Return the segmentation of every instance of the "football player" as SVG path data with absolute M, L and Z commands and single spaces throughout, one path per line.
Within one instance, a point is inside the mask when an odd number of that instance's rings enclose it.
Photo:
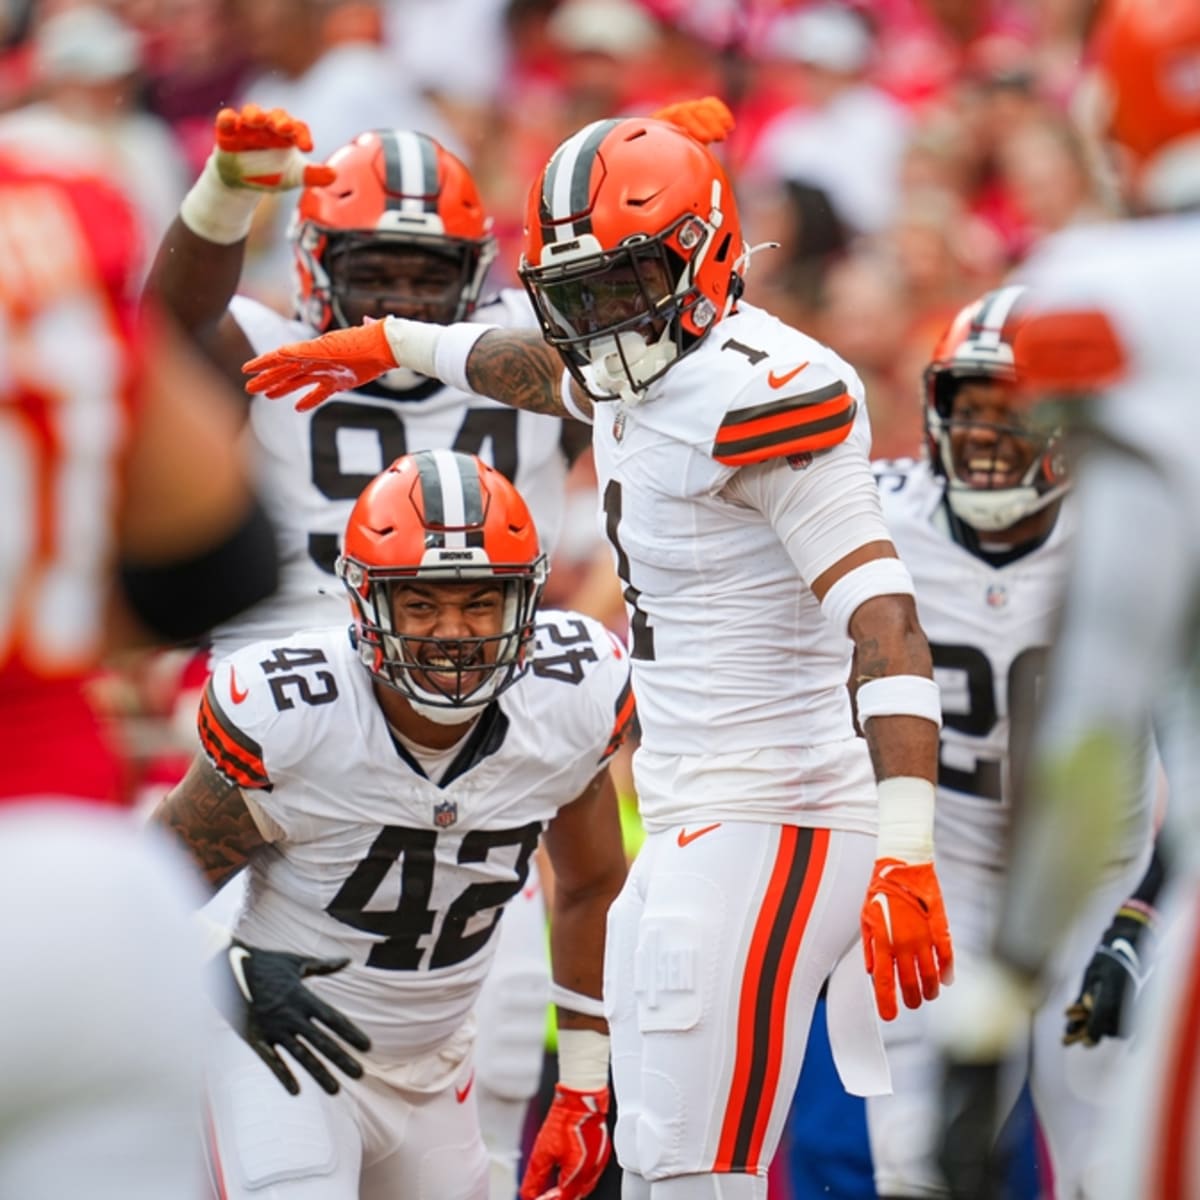
M 1147 715 L 1155 713 L 1171 792 L 1171 893 L 1164 901 L 1164 924 L 1178 915 L 1135 1023 L 1142 1045 L 1119 1084 L 1123 1103 L 1104 1135 L 1120 1159 L 1103 1184 L 1105 1198 L 1200 1197 L 1200 1028 L 1195 780 L 1200 721 L 1196 684 L 1200 493 L 1193 451 L 1200 429 L 1194 397 L 1200 354 L 1191 313 L 1195 265 L 1200 252 L 1200 91 L 1195 84 L 1200 55 L 1200 10 L 1189 0 L 1113 0 L 1100 6 L 1089 58 L 1096 66 L 1096 95 L 1135 216 L 1119 223 L 1063 233 L 1044 245 L 1022 272 L 1036 303 L 1016 334 L 1016 360 L 1033 396 L 1087 396 L 1068 405 L 1092 431 L 1076 477 L 1077 528 L 1059 640 L 1054 649 L 1026 794 L 1019 797 L 1012 858 L 992 956 L 939 1016 L 963 1104 L 947 1138 L 947 1160 L 957 1171 L 958 1194 L 969 1195 L 987 1148 L 970 1117 L 987 1109 L 987 1087 L 1041 992 L 1054 947 L 1121 844 L 1127 789 Z
M 339 380 L 363 381 L 401 365 L 536 411 L 590 420 L 605 524 L 627 599 L 642 738 L 633 769 L 648 836 L 610 917 L 605 989 L 618 1105 L 616 1144 L 627 1199 L 764 1198 L 767 1173 L 799 1073 L 813 1003 L 827 979 L 838 1061 L 848 1086 L 862 1092 L 887 1088 L 861 940 L 880 1013 L 896 1016 L 897 979 L 907 1007 L 934 997 L 951 974 L 952 946 L 931 858 L 939 706 L 910 577 L 889 540 L 868 459 L 869 433 L 862 386 L 852 368 L 824 346 L 739 299 L 748 258 L 731 184 L 709 146 L 662 120 L 633 118 L 590 124 L 559 146 L 530 191 L 521 273 L 538 312 L 542 335 L 457 324 L 448 327 L 391 319 L 281 348 L 248 364 L 254 392 L 320 404 Z M 856 736 L 849 679 L 864 738 Z
M 385 129 L 365 133 L 331 155 L 327 165 L 308 163 L 301 152 L 312 149 L 308 128 L 283 111 L 223 110 L 216 119 L 216 147 L 160 250 L 150 285 L 203 348 L 236 381 L 245 358 L 291 340 L 393 314 L 446 324 L 460 320 L 521 327 L 535 324 L 523 291 L 510 289 L 489 296 L 484 285 L 496 248 L 489 217 L 467 166 L 431 137 L 411 130 Z M 403 368 L 368 385 L 348 388 L 319 413 L 298 413 L 287 407 L 251 400 L 248 419 L 266 502 L 281 537 L 282 579 L 278 593 L 215 632 L 215 653 L 226 654 L 256 639 L 286 636 L 298 628 L 343 619 L 344 600 L 333 574 L 340 536 L 359 491 L 388 463 L 410 450 L 450 447 L 482 456 L 518 485 L 531 507 L 544 549 L 552 551 L 561 522 L 563 486 L 569 462 L 585 444 L 587 429 L 515 410 Z M 535 862 L 506 922 L 495 969 L 481 998 L 482 1049 L 474 1093 L 495 1158 L 497 1199 L 512 1197 L 525 1110 L 540 1078 L 549 974 L 545 945 L 545 906 Z M 250 224 L 263 195 L 304 185 L 291 231 L 296 287 L 294 320 L 248 297 L 236 294 Z M 237 887 L 217 904 L 222 911 L 237 906 Z
M 300 1196 L 481 1200 L 488 1195 L 489 1165 L 474 1104 L 473 1009 L 492 958 L 504 909 L 526 885 L 531 857 L 543 832 L 556 879 L 551 934 L 559 1018 L 559 1086 L 529 1163 L 526 1187 L 539 1196 L 558 1173 L 556 1195 L 572 1200 L 590 1192 L 607 1159 L 608 1043 L 600 1002 L 605 915 L 626 874 L 620 827 L 608 764 L 634 713 L 626 651 L 602 626 L 573 612 L 537 612 L 547 567 L 529 511 L 511 482 L 476 457 L 436 449 L 402 457 L 367 486 L 351 513 L 337 570 L 351 600 L 355 621 L 252 644 L 219 662 L 207 684 L 198 722 L 203 750 L 154 818 L 177 835 L 215 888 L 244 866 L 250 880 L 230 956 L 252 967 L 240 943 L 268 936 L 302 954 L 350 960 L 339 974 L 312 982 L 311 992 L 368 1035 L 372 1046 L 342 1085 L 311 1065 L 311 1050 L 345 1069 L 345 1030 L 308 1027 L 284 1045 L 326 1089 L 299 1085 L 276 1050 L 250 1037 L 287 1092 L 231 1030 L 218 1053 L 210 1083 L 218 1193 L 229 1197 Z
M 141 233 L 127 200 L 91 176 L 43 166 L 30 151 L 6 148 L 0 162 L 0 499 L 0 900 L 6 914 L 0 925 L 0 1194 L 38 1199 L 81 1195 L 138 1200 L 201 1196 L 204 1180 L 193 1129 L 202 1112 L 199 1064 L 204 1017 L 200 955 L 187 916 L 195 887 L 182 857 L 162 837 L 145 838 L 128 811 L 126 764 L 88 702 L 87 688 L 104 655 L 119 647 L 196 636 L 271 592 L 277 577 L 272 533 L 234 445 L 237 398 L 156 314 L 137 312 L 132 300 L 141 271 Z
M 926 458 L 876 463 L 884 511 L 894 542 L 913 575 L 921 624 L 928 635 L 943 711 L 935 834 L 937 867 L 956 940 L 959 974 L 965 978 L 990 946 L 1007 865 L 1013 757 L 1021 757 L 1028 732 L 1023 725 L 1041 681 L 1068 562 L 1072 513 L 1065 453 L 1059 430 L 1039 428 L 1017 399 L 1013 342 L 1026 299 L 1025 288 L 1009 285 L 964 307 L 938 342 L 924 376 Z M 1062 1046 L 1063 1011 L 1073 1000 L 1086 963 L 1119 904 L 1135 887 L 1149 857 L 1153 788 L 1135 792 L 1126 817 L 1125 834 L 1064 947 L 1059 950 L 1038 1008 L 1025 1031 L 1021 1070 L 1007 1077 L 997 1116 L 1002 1122 L 1027 1075 L 1060 1196 L 1100 1196 L 1097 1132 L 1124 1043 L 1110 1042 L 1097 1052 Z M 940 1074 L 938 1052 L 928 1032 L 940 1006 L 905 1014 L 885 1031 L 894 1094 L 868 1099 L 867 1111 L 876 1186 L 879 1197 L 941 1197 L 950 1194 L 936 1162 Z

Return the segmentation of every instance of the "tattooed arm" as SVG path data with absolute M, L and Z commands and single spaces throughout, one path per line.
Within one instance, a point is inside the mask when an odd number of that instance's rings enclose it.
M 204 755 L 197 755 L 184 778 L 159 804 L 150 819 L 177 837 L 215 891 L 244 866 L 252 854 L 267 843 L 251 815 L 240 788 L 219 773 Z
M 911 596 L 887 595 L 874 597 L 860 605 L 851 620 L 850 631 L 854 644 L 851 691 L 853 696 L 867 680 L 900 674 L 932 678 L 932 663 L 928 643 L 918 621 L 915 602 Z M 911 775 L 936 783 L 939 731 L 932 721 L 917 716 L 876 716 L 865 724 L 864 732 L 877 780 Z
M 467 360 L 467 377 L 474 390 L 517 408 L 560 417 L 574 417 L 564 406 L 561 396 L 561 384 L 564 367 L 560 354 L 545 342 L 540 332 L 493 330 L 482 337 L 473 348 Z M 572 379 L 572 398 L 580 412 L 591 415 L 593 402 Z
M 849 632 L 854 647 L 850 686 L 852 697 L 867 681 L 897 675 L 932 678 L 932 659 L 927 640 L 920 626 L 912 595 L 877 595 L 861 603 L 850 617 Z M 936 782 L 939 726 L 923 717 L 900 715 L 879 715 L 866 722 L 863 729 L 877 779 L 910 776 Z M 837 580 L 871 559 L 897 557 L 891 542 L 877 541 L 865 544 L 833 565 L 814 582 L 813 590 L 820 601 Z

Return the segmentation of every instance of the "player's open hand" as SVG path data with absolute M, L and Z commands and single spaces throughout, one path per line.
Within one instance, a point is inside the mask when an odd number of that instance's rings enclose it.
M 278 399 L 304 388 L 309 389 L 295 401 L 295 409 L 302 412 L 315 408 L 336 393 L 360 386 L 397 366 L 385 329 L 386 321 L 374 321 L 362 326 L 333 331 L 304 342 L 290 343 L 248 361 L 241 368 L 250 378 L 245 386 L 248 392 Z
M 328 1094 L 337 1094 L 340 1085 L 321 1059 L 327 1061 L 347 1076 L 356 1079 L 362 1076 L 362 1065 L 343 1048 L 342 1042 L 360 1051 L 370 1050 L 370 1038 L 355 1024 L 304 985 L 303 979 L 335 973 L 347 966 L 349 959 L 321 959 L 255 947 L 235 939 L 228 949 L 217 957 L 216 968 L 231 975 L 237 988 L 238 1006 L 229 1016 L 236 1029 L 291 1095 L 298 1094 L 301 1088 L 278 1049 L 286 1050 Z
M 221 180 L 227 187 L 267 192 L 285 191 L 303 186 L 325 186 L 336 178 L 336 171 L 327 165 L 311 163 L 305 156 L 314 149 L 309 127 L 280 107 L 267 111 L 254 104 L 247 104 L 239 110 L 227 107 L 220 110 L 215 121 L 215 161 Z
M 735 120 L 728 106 L 718 97 L 708 96 L 701 99 L 682 101 L 665 106 L 655 111 L 651 117 L 676 125 L 704 145 L 723 140 L 734 128 Z
M 906 1007 L 915 1008 L 939 994 L 941 984 L 953 981 L 953 952 L 948 923 L 938 882 L 932 862 L 909 864 L 895 858 L 877 859 L 861 916 L 862 936 L 867 970 L 872 977 L 878 1010 L 883 1020 L 892 1020 L 897 1016 L 896 986 L 897 978 Z

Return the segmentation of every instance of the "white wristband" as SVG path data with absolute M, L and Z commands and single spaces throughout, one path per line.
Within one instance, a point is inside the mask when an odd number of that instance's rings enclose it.
M 183 200 L 179 215 L 184 224 L 200 238 L 221 245 L 230 245 L 245 239 L 249 234 L 262 192 L 254 190 L 228 187 L 221 179 L 216 162 L 217 151 L 213 150 L 206 162 L 204 169 Z
M 421 375 L 438 379 L 447 385 L 465 391 L 472 391 L 466 377 L 466 363 L 471 350 L 482 335 L 496 326 L 463 322 L 447 326 L 395 317 L 386 317 L 384 331 L 395 363 Z
M 584 1015 L 602 1019 L 606 1016 L 602 1000 L 569 989 L 553 981 L 550 988 L 550 1001 L 557 1006 Z
M 443 328 L 443 335 L 438 341 L 435 353 L 435 375 L 448 386 L 467 392 L 474 392 L 467 378 L 467 362 L 473 348 L 483 335 L 498 326 L 461 322 Z
M 924 863 L 933 859 L 933 829 L 935 798 L 935 786 L 924 778 L 901 776 L 880 780 L 877 785 L 879 823 L 877 858 L 896 858 L 906 863 Z
M 855 705 L 860 725 L 864 727 L 868 718 L 884 716 L 908 716 L 926 719 L 941 727 L 940 690 L 934 681 L 923 676 L 911 675 L 894 675 L 870 679 L 858 686 L 855 696 Z
M 559 1083 L 565 1087 L 580 1091 L 596 1091 L 607 1087 L 610 1056 L 610 1040 L 608 1035 L 593 1030 L 560 1028 L 558 1032 L 558 1053 Z

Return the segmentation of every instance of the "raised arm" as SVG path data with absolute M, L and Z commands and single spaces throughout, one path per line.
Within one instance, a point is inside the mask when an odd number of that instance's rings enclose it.
M 247 338 L 227 310 L 241 277 L 247 239 L 258 203 L 264 194 L 330 182 L 335 175 L 331 168 L 308 163 L 302 154 L 313 149 L 308 127 L 280 108 L 267 112 L 251 104 L 240 110 L 222 109 L 215 120 L 215 146 L 200 177 L 189 192 L 159 248 L 146 288 L 232 381 L 241 380 L 241 365 L 253 351 Z

